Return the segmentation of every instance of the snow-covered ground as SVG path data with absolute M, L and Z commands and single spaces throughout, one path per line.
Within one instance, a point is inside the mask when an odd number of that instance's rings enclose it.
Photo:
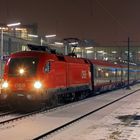
M 136 140 L 138 139 L 139 130 L 140 126 L 139 124 L 140 104 L 140 92 L 138 92 L 112 105 L 107 107 L 101 111 L 99 111 L 88 117 L 68 127 L 63 130 L 56 133 L 47 138 L 51 140 L 122 140 L 130 139 L 134 140 L 136 134 Z M 66 107 L 59 108 L 51 112 L 44 113 L 33 116 L 4 125 L 0 125 L 0 140 L 29 140 L 34 138 L 48 131 L 57 127 L 82 115 L 98 108 L 114 100 L 115 99 L 127 94 L 133 91 L 140 86 L 138 85 L 129 90 L 123 89 L 104 94 L 82 101 L 78 103 L 75 103 Z
M 71 140 L 140 140 L 140 91 L 128 97 L 106 108 L 99 112 L 97 112 L 89 117 L 84 119 L 78 123 L 68 128 L 63 131 L 56 134 L 55 136 L 47 138 L 47 140 L 64 140 L 62 139 Z

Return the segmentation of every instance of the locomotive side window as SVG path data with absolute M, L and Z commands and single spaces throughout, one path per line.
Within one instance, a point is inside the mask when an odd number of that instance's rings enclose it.
M 46 73 L 50 72 L 51 68 L 51 62 L 49 60 L 46 65 L 44 70 Z

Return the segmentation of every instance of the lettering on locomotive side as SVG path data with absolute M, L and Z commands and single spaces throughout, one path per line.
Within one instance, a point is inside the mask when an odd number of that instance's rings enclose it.
M 83 70 L 81 73 L 81 75 L 82 79 L 86 79 L 87 78 L 87 74 L 86 71 Z

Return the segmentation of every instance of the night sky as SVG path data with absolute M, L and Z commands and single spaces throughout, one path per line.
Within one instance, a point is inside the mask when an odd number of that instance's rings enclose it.
M 129 35 L 131 39 L 136 41 L 140 41 L 140 0 L 0 0 L 0 23 L 7 23 L 19 21 L 23 24 L 36 23 L 38 24 L 38 30 L 40 35 L 51 34 L 56 34 L 59 39 L 67 37 L 77 37 L 81 39 L 93 39 L 97 41 L 122 41 L 126 40 Z

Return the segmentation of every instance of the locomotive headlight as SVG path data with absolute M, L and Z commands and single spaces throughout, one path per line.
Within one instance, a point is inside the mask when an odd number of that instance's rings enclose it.
M 36 89 L 40 89 L 42 86 L 41 82 L 40 81 L 36 81 L 34 84 L 34 86 Z
M 22 75 L 25 73 L 25 70 L 22 68 L 19 69 L 19 74 Z
M 2 85 L 3 90 L 4 89 L 8 88 L 8 82 L 6 81 L 4 81 Z

